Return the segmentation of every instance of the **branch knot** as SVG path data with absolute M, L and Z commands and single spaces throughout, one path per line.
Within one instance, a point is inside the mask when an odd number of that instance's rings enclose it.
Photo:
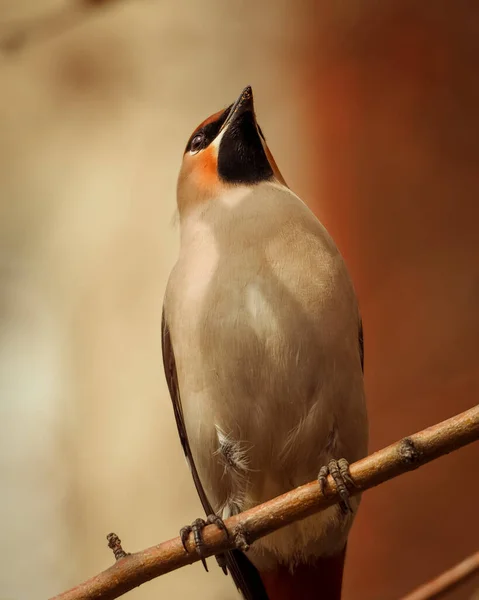
M 236 547 L 245 552 L 249 551 L 250 544 L 247 538 L 247 532 L 242 524 L 240 522 L 234 530 L 233 535 L 236 545 Z
M 421 458 L 422 454 L 417 447 L 411 438 L 407 437 L 399 441 L 398 453 L 400 457 L 403 464 L 408 465 L 413 469 L 418 467 L 421 463 Z
M 114 533 L 107 534 L 108 545 L 112 550 L 117 561 L 121 559 L 126 557 L 129 553 L 125 552 L 122 547 L 121 542 L 118 536 Z

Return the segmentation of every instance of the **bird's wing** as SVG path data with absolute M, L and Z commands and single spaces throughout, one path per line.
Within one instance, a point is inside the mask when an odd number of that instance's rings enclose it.
M 181 443 L 192 474 L 196 489 L 203 507 L 207 515 L 215 513 L 209 501 L 202 485 L 195 465 L 188 438 L 182 409 L 175 360 L 168 324 L 163 309 L 162 322 L 162 351 L 165 374 L 172 402 L 176 422 Z M 246 600 L 269 600 L 265 591 L 258 572 L 242 551 L 234 550 L 225 553 L 227 567 L 237 587 L 241 592 Z

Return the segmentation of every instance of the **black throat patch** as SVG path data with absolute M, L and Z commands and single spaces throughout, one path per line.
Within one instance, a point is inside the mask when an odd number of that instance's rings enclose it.
M 236 183 L 253 184 L 272 179 L 274 174 L 266 155 L 260 139 L 252 111 L 247 111 L 235 118 L 228 126 L 221 140 L 218 155 L 218 172 L 220 179 L 230 183 Z

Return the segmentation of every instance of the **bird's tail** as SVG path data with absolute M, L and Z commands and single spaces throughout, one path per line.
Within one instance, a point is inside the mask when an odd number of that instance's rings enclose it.
M 260 573 L 269 600 L 340 600 L 341 596 L 342 582 L 346 548 L 340 554 L 329 557 L 319 557 L 307 564 L 299 564 L 292 572 L 287 565 L 280 565 L 275 570 L 267 571 Z

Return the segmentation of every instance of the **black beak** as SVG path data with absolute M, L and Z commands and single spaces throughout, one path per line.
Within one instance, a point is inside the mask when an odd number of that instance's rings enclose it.
M 265 152 L 261 139 L 254 111 L 253 94 L 251 86 L 246 86 L 232 107 L 218 135 L 223 132 L 218 152 L 218 172 L 221 179 L 230 183 L 252 184 L 272 179 L 274 174 Z
M 251 112 L 254 116 L 254 111 L 253 94 L 251 86 L 246 86 L 238 98 L 233 105 L 227 118 L 220 129 L 220 132 L 229 126 L 229 124 L 246 112 Z

